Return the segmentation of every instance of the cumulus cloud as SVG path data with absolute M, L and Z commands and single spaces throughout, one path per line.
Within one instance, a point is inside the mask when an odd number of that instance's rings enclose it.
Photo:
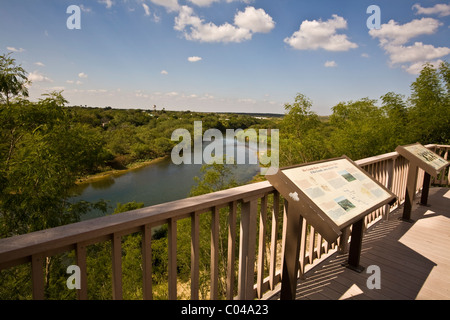
M 371 29 L 368 33 L 374 38 L 378 38 L 381 45 L 387 44 L 398 45 L 404 44 L 413 38 L 422 35 L 429 35 L 434 34 L 442 23 L 435 19 L 431 18 L 424 18 L 420 19 L 415 19 L 410 22 L 400 25 L 395 20 L 391 20 L 386 24 L 381 25 L 380 29 Z
M 28 80 L 32 82 L 53 82 L 53 80 L 41 74 L 36 71 L 32 72 L 28 75 Z
M 446 55 L 450 54 L 450 48 L 446 47 L 435 47 L 432 45 L 427 45 L 420 42 L 416 42 L 412 45 L 408 46 L 403 46 L 389 45 L 384 49 L 389 53 L 391 62 L 394 64 L 398 64 L 410 62 L 423 61 L 430 61 L 434 59 L 442 57 Z
M 81 78 L 88 78 L 88 75 L 83 72 L 82 72 L 78 74 L 78 77 Z
M 225 23 L 219 26 L 211 22 L 205 22 L 195 14 L 192 8 L 187 6 L 182 6 L 177 17 L 175 19 L 175 24 L 174 29 L 183 32 L 184 36 L 187 40 L 191 40 L 203 42 L 240 42 L 251 39 L 254 32 L 268 32 L 274 27 L 274 23 L 271 17 L 262 9 L 257 10 L 252 7 L 247 7 L 244 12 L 240 11 L 235 16 L 235 24 Z
M 165 70 L 163 70 L 159 73 L 163 75 L 168 75 L 168 72 Z
M 316 20 L 305 20 L 302 22 L 298 31 L 294 32 L 292 36 L 284 39 L 284 42 L 296 49 L 301 50 L 312 50 L 323 49 L 329 51 L 346 51 L 358 47 L 358 45 L 348 40 L 346 34 L 337 34 L 337 30 L 347 28 L 347 22 L 343 17 L 333 14 L 331 19 L 326 20 L 328 21 Z
M 392 20 L 385 24 L 381 25 L 380 29 L 373 29 L 368 32 L 373 38 L 377 38 L 381 46 L 389 56 L 389 61 L 391 66 L 401 65 L 403 69 L 412 74 L 418 74 L 420 70 L 419 66 L 422 66 L 426 61 L 435 64 L 441 60 L 435 60 L 450 54 L 450 47 L 437 47 L 421 42 L 417 42 L 408 45 L 408 42 L 415 37 L 434 34 L 442 23 L 435 19 L 431 18 L 422 18 L 416 19 L 402 25 Z
M 253 32 L 257 32 L 266 33 L 270 32 L 275 26 L 275 24 L 271 16 L 266 13 L 263 9 L 256 9 L 253 7 L 246 7 L 245 12 L 239 12 L 235 15 L 234 22 L 235 25 L 241 28 L 247 29 Z
M 409 65 L 402 66 L 403 69 L 409 73 L 414 74 L 419 74 L 421 71 L 423 67 L 423 65 L 428 61 L 418 61 L 420 62 L 412 63 L 412 64 L 408 66 Z M 431 62 L 429 62 L 434 68 L 438 68 L 443 61 L 440 59 L 436 60 Z
M 201 57 L 195 56 L 191 56 L 190 58 L 189 56 L 187 60 L 190 62 L 194 62 L 201 61 L 202 59 Z
M 434 6 L 429 8 L 425 8 L 423 7 L 419 4 L 414 4 L 412 8 L 416 10 L 416 14 L 431 15 L 436 14 L 440 16 L 441 17 L 449 16 L 450 14 L 450 4 L 437 4 Z
M 337 63 L 334 61 L 326 61 L 324 65 L 326 67 L 337 67 Z
M 38 66 L 42 67 L 46 66 L 41 62 L 35 62 L 34 64 Z

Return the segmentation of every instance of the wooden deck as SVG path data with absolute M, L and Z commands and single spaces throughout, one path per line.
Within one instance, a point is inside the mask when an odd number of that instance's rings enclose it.
M 414 205 L 411 217 L 416 222 L 410 223 L 398 220 L 403 211 L 403 206 L 390 214 L 389 220 L 382 220 L 376 223 L 367 230 L 364 237 L 360 264 L 367 269 L 359 274 L 340 265 L 348 259 L 346 254 L 334 253 L 325 261 L 307 272 L 304 280 L 299 280 L 296 299 L 303 300 L 339 300 L 348 299 L 371 300 L 445 300 L 450 299 L 450 188 L 431 188 L 428 200 L 429 206 Z M 370 265 L 377 265 L 380 269 L 380 289 L 369 289 L 367 283 L 372 274 L 367 272 Z M 279 291 L 266 298 L 271 299 L 279 299 Z

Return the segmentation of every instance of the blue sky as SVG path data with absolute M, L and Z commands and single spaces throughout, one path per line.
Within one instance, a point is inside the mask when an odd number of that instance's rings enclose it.
M 436 64 L 450 57 L 450 6 L 443 1 L 355 1 L 245 0 L 94 0 L 90 1 L 64 0 L 10 0 L 0 2 L 0 54 L 13 52 L 13 56 L 29 73 L 31 99 L 36 99 L 43 93 L 53 90 L 62 90 L 70 105 L 109 106 L 117 108 L 163 108 L 177 110 L 284 113 L 283 104 L 293 102 L 297 93 L 303 93 L 313 101 L 313 111 L 326 116 L 337 103 L 367 97 L 375 99 L 390 91 L 409 96 L 410 87 L 425 60 Z M 381 13 L 380 29 L 369 30 L 365 22 L 372 15 L 365 12 L 371 4 L 378 5 Z M 66 21 L 72 15 L 65 10 L 72 4 L 80 7 L 80 29 L 68 29 Z

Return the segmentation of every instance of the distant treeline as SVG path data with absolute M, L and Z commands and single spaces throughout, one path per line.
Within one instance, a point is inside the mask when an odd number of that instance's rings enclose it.
M 87 126 L 98 131 L 103 148 L 103 161 L 99 167 L 91 169 L 93 171 L 124 168 L 131 163 L 138 161 L 145 161 L 168 155 L 177 142 L 171 140 L 172 132 L 178 128 L 188 129 L 193 136 L 194 121 L 202 121 L 203 131 L 212 128 L 220 129 L 223 133 L 227 129 L 246 129 L 254 125 L 272 127 L 277 125 L 269 119 L 262 119 L 246 114 L 229 114 L 181 111 L 131 109 L 91 108 L 77 106 L 67 107 L 67 112 L 72 122 Z

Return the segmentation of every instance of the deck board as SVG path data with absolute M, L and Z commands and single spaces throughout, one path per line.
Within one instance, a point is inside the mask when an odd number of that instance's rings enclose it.
M 391 213 L 388 220 L 381 220 L 368 229 L 364 236 L 360 264 L 367 268 L 361 273 L 357 273 L 340 265 L 347 260 L 347 254 L 334 253 L 325 261 L 307 272 L 304 279 L 298 281 L 296 300 L 336 300 L 340 299 L 369 300 L 412 300 L 416 299 L 431 300 L 450 300 L 450 188 L 431 188 L 428 200 L 429 206 L 414 205 L 411 217 L 415 222 L 411 224 L 397 219 L 402 216 L 402 207 Z M 365 271 L 370 265 L 378 265 L 381 272 L 381 289 L 368 289 L 367 284 L 368 278 L 372 275 Z M 272 299 L 279 299 L 279 294 L 276 290 L 267 298 Z

